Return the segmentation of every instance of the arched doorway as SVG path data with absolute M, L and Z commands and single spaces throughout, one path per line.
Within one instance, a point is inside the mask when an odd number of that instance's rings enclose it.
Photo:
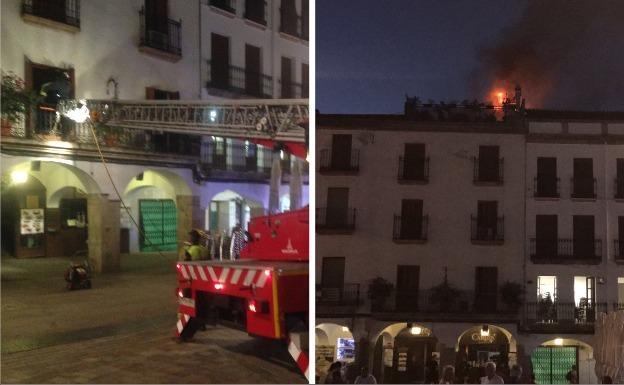
M 350 363 L 355 361 L 355 341 L 352 333 L 347 326 L 330 323 L 323 323 L 316 326 L 315 330 L 316 342 L 316 356 L 317 368 L 316 372 L 322 379 L 327 374 L 327 370 L 332 362 L 339 361 L 345 363 Z
M 241 224 L 246 231 L 250 219 L 253 217 L 264 215 L 264 209 L 262 204 L 252 199 L 247 198 L 231 190 L 224 190 L 213 197 L 207 210 L 206 217 L 206 227 L 213 233 L 223 233 L 230 235 L 232 230 L 237 224 Z
M 190 188 L 183 178 L 172 172 L 164 170 L 146 170 L 133 178 L 126 187 L 123 194 L 123 199 L 131 214 L 139 226 L 139 231 L 126 211 L 122 209 L 120 217 L 120 225 L 123 232 L 128 231 L 129 251 L 134 252 L 139 251 L 143 252 L 156 251 L 176 251 L 179 243 L 178 224 L 179 201 L 180 197 L 192 195 Z
M 373 356 L 373 363 L 372 367 L 373 373 L 380 383 L 419 383 L 436 381 L 433 377 L 439 361 L 434 362 L 434 355 L 440 356 L 437 350 L 437 339 L 429 328 L 415 323 L 397 323 L 389 326 L 382 330 L 377 338 Z
M 77 254 L 84 256 L 88 251 L 87 241 L 89 236 L 87 201 L 90 194 L 100 196 L 101 190 L 91 176 L 68 162 L 34 160 L 16 164 L 3 172 L 2 197 L 2 225 L 3 249 L 17 257 L 34 257 L 45 256 L 52 257 L 71 256 Z
M 594 370 L 595 362 L 593 355 L 593 348 L 586 343 L 575 339 L 565 338 L 556 338 L 544 342 L 531 352 L 531 359 L 532 369 L 537 384 L 570 383 L 570 379 L 566 378 L 574 365 L 578 374 L 576 383 L 598 383 Z
M 498 326 L 487 324 L 473 326 L 465 331 L 459 336 L 456 348 L 456 374 L 458 378 L 466 378 L 470 381 L 475 381 L 484 375 L 484 369 L 486 362 L 491 361 L 497 364 L 497 371 L 506 376 L 508 373 L 510 364 L 516 364 L 516 343 L 510 332 L 505 329 Z

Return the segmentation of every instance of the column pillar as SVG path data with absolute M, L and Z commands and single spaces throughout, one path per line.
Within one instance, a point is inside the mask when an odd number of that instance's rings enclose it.
M 177 220 L 177 228 L 178 250 L 182 247 L 184 242 L 188 240 L 188 234 L 192 229 L 197 228 L 203 229 L 202 223 L 203 221 L 203 213 L 201 209 L 199 196 L 183 195 L 176 196 Z
M 88 256 L 94 272 L 112 272 L 120 270 L 120 201 L 108 201 L 108 195 L 104 194 L 89 194 L 87 198 L 88 232 Z
M 269 201 L 269 207 L 268 214 L 275 214 L 280 211 L 279 192 L 281 183 L 281 179 L 282 175 L 281 166 L 280 152 L 278 151 L 273 152 L 271 174 L 270 184 Z
M 301 207 L 302 186 L 301 169 L 301 161 L 295 157 L 291 171 L 290 180 L 290 186 L 289 190 L 290 196 L 290 210 L 295 210 Z

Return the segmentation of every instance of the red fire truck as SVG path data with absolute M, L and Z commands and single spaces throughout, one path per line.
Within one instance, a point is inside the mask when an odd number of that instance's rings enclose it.
M 240 260 L 181 261 L 177 263 L 179 318 L 176 330 L 177 336 L 183 340 L 189 339 L 206 320 L 214 317 L 242 325 L 250 335 L 287 341 L 289 352 L 303 373 L 308 377 L 308 356 L 301 347 L 307 345 L 308 305 L 309 211 L 307 207 L 299 210 L 255 218 L 250 221 L 248 229 L 252 239 L 242 251 Z

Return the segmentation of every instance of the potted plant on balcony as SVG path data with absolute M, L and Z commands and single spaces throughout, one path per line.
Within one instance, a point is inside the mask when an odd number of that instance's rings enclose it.
M 500 286 L 501 298 L 502 302 L 506 305 L 510 312 L 517 312 L 522 304 L 522 287 L 519 283 L 507 281 Z
M 368 292 L 368 296 L 371 301 L 373 310 L 381 310 L 383 307 L 387 299 L 391 295 L 393 288 L 393 284 L 381 277 L 377 277 L 373 279 L 369 285 Z
M 539 321 L 546 323 L 549 323 L 554 321 L 556 317 L 553 300 L 550 293 L 546 292 L 542 297 L 541 294 L 538 303 L 537 316 Z
M 439 312 L 450 312 L 454 305 L 460 294 L 460 291 L 448 283 L 446 276 L 444 282 L 436 286 L 431 289 L 431 293 L 429 299 L 429 303 L 437 306 Z
M 12 125 L 21 120 L 23 116 L 30 107 L 38 102 L 38 98 L 34 92 L 25 90 L 25 84 L 23 79 L 11 72 L 6 73 L 2 71 L 1 90 L 1 125 L 2 129 L 1 133 L 3 136 L 11 134 Z
M 113 147 L 117 146 L 118 142 L 124 131 L 122 127 L 113 126 L 101 123 L 95 123 L 95 129 L 99 136 L 107 147 Z

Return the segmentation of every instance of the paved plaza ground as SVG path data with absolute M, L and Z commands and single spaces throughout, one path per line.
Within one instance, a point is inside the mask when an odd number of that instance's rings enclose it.
M 1 351 L 2 358 L 0 382 L 5 383 L 270 383 L 303 383 L 307 382 L 297 369 L 284 346 L 278 343 L 251 338 L 244 332 L 217 326 L 197 334 L 194 343 L 179 344 L 173 338 L 176 319 L 175 275 L 174 271 L 175 255 L 142 254 L 122 256 L 122 272 L 95 275 L 92 290 L 67 291 L 64 286 L 63 274 L 70 260 L 61 258 L 20 260 L 2 257 Z

